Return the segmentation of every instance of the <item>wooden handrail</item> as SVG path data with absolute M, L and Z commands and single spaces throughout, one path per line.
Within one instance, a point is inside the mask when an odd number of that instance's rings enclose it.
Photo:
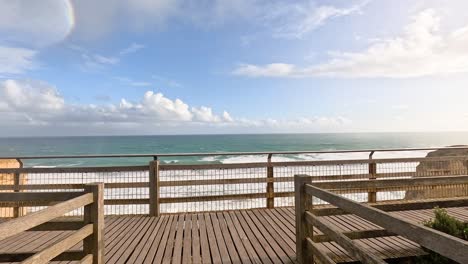
M 101 183 L 97 184 L 88 184 L 84 186 L 84 192 L 27 193 L 0 193 L 0 202 L 22 203 L 37 200 L 51 202 L 55 197 L 55 202 L 60 202 L 42 210 L 13 219 L 0 224 L 0 241 L 18 234 L 27 230 L 74 230 L 76 231 L 49 246 L 40 252 L 12 254 L 4 254 L 0 255 L 0 259 L 8 261 L 24 261 L 21 263 L 47 263 L 53 259 L 68 260 L 76 260 L 77 255 L 67 251 L 80 241 L 84 241 L 83 258 L 82 260 L 88 263 L 100 264 L 104 263 L 104 245 L 103 238 L 104 216 L 103 201 L 104 185 Z M 84 208 L 83 222 L 58 222 L 54 223 L 50 221 L 82 207 Z M 64 259 L 64 256 L 69 256 L 69 259 Z M 91 261 L 88 259 L 92 256 Z
M 467 161 L 467 157 L 452 156 L 448 157 L 372 159 L 309 161 L 279 162 L 271 162 L 271 154 L 269 162 L 225 164 L 198 164 L 186 165 L 162 164 L 158 161 L 152 161 L 146 166 L 91 167 L 45 168 L 30 168 L 0 169 L 0 173 L 13 173 L 17 174 L 28 173 L 33 177 L 35 173 L 94 173 L 117 172 L 138 172 L 137 176 L 144 179 L 136 179 L 132 182 L 111 182 L 105 184 L 105 188 L 113 189 L 120 188 L 148 188 L 149 197 L 140 197 L 133 199 L 122 197 L 118 199 L 106 199 L 104 204 L 111 205 L 142 204 L 149 204 L 149 214 L 153 216 L 159 215 L 161 203 L 207 202 L 211 201 L 261 198 L 266 200 L 266 207 L 271 208 L 275 207 L 275 198 L 282 197 L 292 197 L 294 193 L 287 190 L 279 190 L 273 185 L 282 186 L 278 183 L 293 183 L 293 175 L 285 174 L 283 168 L 292 168 L 309 167 L 316 172 L 323 171 L 324 175 L 316 175 L 310 176 L 317 185 L 327 189 L 340 189 L 342 193 L 368 193 L 368 202 L 377 202 L 377 192 L 384 191 L 392 187 L 376 187 L 382 180 L 394 177 L 403 178 L 418 177 L 425 174 L 414 171 L 408 171 L 388 172 L 381 167 L 380 172 L 377 168 L 382 164 L 401 163 L 459 161 Z M 237 193 L 198 196 L 194 195 L 184 196 L 173 193 L 171 197 L 164 196 L 164 191 L 171 187 L 221 185 L 229 185 L 231 184 L 265 184 L 265 190 L 259 190 L 254 194 L 248 193 L 240 187 Z M 227 176 L 218 178 L 214 177 L 200 178 L 180 178 L 181 180 L 171 180 L 167 175 L 177 175 L 178 171 L 186 172 L 201 170 L 206 175 L 216 175 L 226 170 L 235 170 L 226 174 L 232 175 L 236 169 L 253 169 L 251 173 L 260 173 L 265 175 L 252 177 L 245 176 L 241 178 Z M 63 183 L 29 184 L 20 184 L 0 185 L 0 191 L 7 190 L 19 191 L 27 190 L 80 189 L 84 188 L 84 183 Z M 46 200 L 31 202 L 26 200 L 21 206 L 49 205 Z M 352 168 L 358 166 L 357 170 L 346 172 L 347 168 Z M 10 203 L 3 203 L 3 206 L 12 206 L 11 200 Z M 66 180 L 67 175 L 58 175 Z M 333 170 L 325 166 L 334 166 Z M 439 178 L 439 183 L 443 184 L 443 180 Z M 340 173 L 343 168 L 345 173 Z M 397 185 L 391 188 L 399 188 Z M 447 174 L 445 171 L 440 174 Z M 334 169 L 337 173 L 332 173 Z
M 93 202 L 93 197 L 91 193 L 86 193 L 79 196 L 36 212 L 17 218 L 7 221 L 4 223 L 0 224 L 0 240 L 2 240 L 20 233 L 39 225 L 61 216 L 67 213 L 76 209 L 84 206 Z M 36 193 L 20 193 L 23 194 L 29 194 L 35 197 Z M 6 196 L 2 193 L 0 193 L 0 197 Z M 10 198 L 12 194 L 8 194 Z M 57 193 L 58 196 L 62 193 Z
M 180 157 L 203 156 L 217 156 L 252 155 L 277 155 L 300 154 L 320 154 L 343 153 L 365 153 L 388 152 L 397 152 L 420 151 L 425 151 L 451 149 L 468 149 L 468 146 L 454 146 L 452 147 L 437 147 L 415 148 L 399 148 L 377 149 L 337 150 L 320 151 L 314 150 L 284 151 L 245 152 L 221 152 L 199 153 L 157 153 L 135 154 L 104 154 L 82 155 L 60 155 L 38 156 L 8 156 L 0 157 L 0 159 L 62 159 L 85 158 L 138 158 L 145 157 L 149 158 L 160 157 Z
M 305 261 L 311 259 L 310 252 L 316 252 L 317 249 L 312 239 L 307 239 L 313 236 L 311 232 L 307 233 L 303 231 L 310 227 L 303 223 L 307 222 L 317 227 L 341 246 L 345 248 L 352 256 L 364 263 L 384 263 L 377 259 L 375 255 L 365 252 L 349 238 L 337 230 L 333 230 L 329 225 L 318 218 L 314 213 L 314 209 L 311 204 L 306 209 L 303 205 L 305 200 L 310 204 L 313 196 L 331 204 L 348 213 L 353 214 L 384 228 L 389 232 L 405 237 L 417 243 L 422 246 L 461 263 L 468 263 L 468 241 L 463 240 L 425 226 L 413 223 L 403 218 L 392 215 L 380 209 L 348 199 L 332 192 L 321 188 L 315 184 L 312 184 L 310 178 L 304 175 L 295 175 L 296 209 L 297 228 L 296 226 L 298 248 L 302 249 L 298 253 L 298 260 L 302 263 L 306 263 Z M 431 185 L 442 180 L 435 177 L 429 177 L 424 179 L 399 179 L 399 186 L 405 185 L 407 181 L 409 185 L 416 186 L 424 186 Z M 365 183 L 372 187 L 381 185 L 385 187 L 396 183 L 391 180 L 384 180 L 380 181 L 369 181 Z M 446 180 L 452 179 L 458 183 L 467 183 L 468 176 L 455 176 L 453 177 L 441 177 Z M 329 263 L 327 259 L 323 259 L 325 263 Z M 319 260 L 324 256 L 318 255 Z

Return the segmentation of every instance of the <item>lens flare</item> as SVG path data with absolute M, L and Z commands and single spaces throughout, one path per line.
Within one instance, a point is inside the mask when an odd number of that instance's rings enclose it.
M 63 38 L 64 39 L 72 33 L 75 26 L 75 14 L 72 2 L 70 1 L 72 0 L 64 0 L 62 1 L 63 5 L 63 10 L 67 24 L 67 28 L 66 33 Z

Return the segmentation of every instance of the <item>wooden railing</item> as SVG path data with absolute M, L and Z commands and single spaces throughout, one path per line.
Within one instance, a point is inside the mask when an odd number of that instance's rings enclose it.
M 468 241 L 454 237 L 419 224 L 412 223 L 406 219 L 389 214 L 388 211 L 412 210 L 433 208 L 436 206 L 445 207 L 468 206 L 468 197 L 462 197 L 435 199 L 424 201 L 404 201 L 366 204 L 357 202 L 334 193 L 330 189 L 337 191 L 341 189 L 348 190 L 355 188 L 361 189 L 371 189 L 377 191 L 385 191 L 398 189 L 403 190 L 416 187 L 436 187 L 468 184 L 468 176 L 438 177 L 426 177 L 414 179 L 400 179 L 396 180 L 388 179 L 365 181 L 330 182 L 320 183 L 313 183 L 312 177 L 305 175 L 295 175 L 296 240 L 296 250 L 298 261 L 302 263 L 312 263 L 314 259 L 322 263 L 335 263 L 330 257 L 320 250 L 317 243 L 330 241 L 334 241 L 347 251 L 349 255 L 363 263 L 382 264 L 386 262 L 373 252 L 352 240 L 357 239 L 399 235 L 415 242 L 424 247 L 461 263 L 468 263 Z M 344 233 L 320 217 L 340 214 L 354 214 L 381 227 L 383 229 L 357 231 Z M 333 206 L 315 208 L 313 202 L 315 198 L 328 203 Z M 316 226 L 324 235 L 314 235 L 313 230 Z
M 455 162 L 459 164 L 467 164 L 467 157 L 410 158 L 390 159 L 371 159 L 350 160 L 272 162 L 270 158 L 267 162 L 253 163 L 221 164 L 192 164 L 188 165 L 162 164 L 158 160 L 152 161 L 146 166 L 82 167 L 54 168 L 28 168 L 0 169 L 0 174 L 21 175 L 29 180 L 24 184 L 0 185 L 0 191 L 19 192 L 28 190 L 77 189 L 82 188 L 90 179 L 94 181 L 103 181 L 108 191 L 104 200 L 107 214 L 148 214 L 156 217 L 162 212 L 167 212 L 161 207 L 171 204 L 175 205 L 193 203 L 214 203 L 222 201 L 262 201 L 262 203 L 246 204 L 253 207 L 258 206 L 269 208 L 294 205 L 293 175 L 306 171 L 313 171 L 311 178 L 314 182 L 340 181 L 347 189 L 341 188 L 341 193 L 367 193 L 367 201 L 374 204 L 377 200 L 377 192 L 386 192 L 372 185 L 377 180 L 396 178 L 400 179 L 424 176 L 443 176 L 468 174 L 467 166 L 457 171 L 441 169 L 423 172 L 418 172 L 414 169 L 405 168 L 404 164 L 408 164 L 433 163 Z M 40 205 L 41 201 L 36 201 L 31 205 L 24 203 L 15 207 Z M 125 206 L 141 207 L 141 210 L 126 210 Z M 277 204 L 281 199 L 288 200 L 287 204 Z M 351 186 L 353 180 L 358 181 L 357 185 Z M 401 166 L 401 168 L 385 168 L 387 167 Z M 220 208 L 220 210 L 239 208 Z M 211 191 L 217 188 L 223 191 Z M 251 186 L 258 186 L 253 190 Z M 35 176 L 38 180 L 34 181 Z
M 39 211 L 18 218 L 14 218 L 0 224 L 0 243 L 25 231 L 41 231 L 74 230 L 63 238 L 49 245 L 44 249 L 38 252 L 9 253 L 5 252 L 0 253 L 0 262 L 15 262 L 41 264 L 54 260 L 67 261 L 74 261 L 78 260 L 82 263 L 87 263 L 100 264 L 104 263 L 104 221 L 103 200 L 104 186 L 101 182 L 94 184 L 88 184 L 84 186 L 84 191 L 76 192 L 58 192 L 0 193 L 0 204 L 5 205 L 11 205 L 27 203 L 32 204 L 37 201 L 41 201 L 41 205 L 49 206 Z M 82 221 L 61 221 L 53 220 L 83 207 L 84 212 Z M 83 240 L 83 250 L 77 251 L 68 250 Z

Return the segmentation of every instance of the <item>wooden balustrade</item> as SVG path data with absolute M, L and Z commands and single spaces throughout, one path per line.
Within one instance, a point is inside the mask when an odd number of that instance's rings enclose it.
M 377 192 L 396 191 L 389 186 L 384 188 L 374 186 L 372 182 L 378 182 L 382 179 L 400 178 L 411 178 L 422 174 L 415 171 L 396 170 L 382 169 L 378 170 L 379 166 L 403 163 L 466 161 L 466 157 L 407 158 L 347 160 L 272 162 L 271 154 L 266 162 L 229 164 L 194 164 L 190 165 L 174 164 L 161 164 L 159 160 L 150 161 L 147 166 L 80 167 L 56 168 L 20 168 L 0 169 L 0 174 L 7 173 L 18 175 L 30 174 L 29 178 L 49 174 L 57 174 L 57 177 L 67 177 L 67 173 L 100 173 L 104 174 L 121 173 L 124 178 L 110 178 L 105 184 L 105 189 L 121 189 L 122 197 L 108 197 L 104 198 L 104 204 L 110 206 L 133 205 L 148 205 L 148 215 L 157 216 L 161 213 L 161 204 L 199 202 L 212 202 L 224 200 L 234 200 L 265 199 L 265 207 L 270 208 L 277 206 L 275 199 L 279 198 L 294 197 L 294 193 L 291 187 L 281 189 L 285 184 L 294 182 L 293 172 L 296 168 L 300 170 L 305 169 L 317 170 L 321 168 L 325 172 L 335 172 L 314 175 L 310 177 L 314 183 L 321 184 L 321 188 L 332 189 L 333 181 L 338 181 L 342 183 L 340 193 L 367 193 L 367 201 L 371 203 L 377 202 Z M 84 187 L 85 182 L 79 183 L 56 183 L 45 181 L 39 184 L 19 181 L 9 185 L 0 185 L 0 192 L 5 191 L 20 192 L 26 190 L 80 189 Z M 196 187 L 215 185 L 234 189 L 228 193 L 197 193 L 192 195 L 172 193 L 168 195 L 161 195 L 163 189 L 191 186 Z M 170 174 L 183 176 L 195 171 L 208 177 L 196 178 L 198 173 L 193 173 L 195 178 L 178 178 L 181 180 L 170 180 L 166 175 Z M 263 177 L 246 175 L 242 177 L 233 174 L 240 173 L 242 169 L 247 169 L 265 174 Z M 131 197 L 134 190 L 148 188 L 148 196 L 141 195 Z M 241 188 L 248 188 L 249 184 L 262 184 L 261 189 L 253 191 Z M 340 171 L 340 168 L 349 168 L 353 166 L 359 166 L 355 171 Z M 450 175 L 450 172 L 441 172 L 438 176 Z M 290 169 L 291 175 L 281 170 Z M 24 207 L 31 206 L 27 203 L 22 203 Z M 35 205 L 39 205 L 41 201 L 36 201 Z M 128 198 L 124 195 L 129 192 Z
M 468 263 L 468 242 L 463 240 L 388 213 L 388 211 L 396 211 L 433 208 L 437 206 L 449 207 L 454 206 L 468 206 L 468 197 L 447 198 L 438 200 L 374 203 L 360 203 L 344 197 L 327 189 L 337 191 L 341 189 L 348 190 L 348 188 L 360 188 L 366 190 L 379 191 L 398 188 L 403 190 L 417 186 L 427 187 L 432 186 L 440 186 L 456 184 L 468 184 L 468 176 L 436 177 L 429 177 L 410 179 L 389 179 L 365 181 L 357 181 L 312 183 L 312 177 L 305 175 L 295 175 L 296 240 L 297 252 L 297 258 L 300 263 L 312 263 L 314 259 L 322 263 L 336 263 L 321 251 L 317 244 L 321 242 L 334 241 L 346 250 L 348 254 L 363 263 L 382 264 L 386 262 L 380 257 L 366 248 L 359 245 L 352 239 L 370 238 L 399 235 L 415 242 L 424 247 L 461 263 Z M 353 214 L 381 227 L 383 229 L 371 230 L 365 230 L 343 233 L 321 217 L 340 214 Z M 334 207 L 315 208 L 312 201 L 315 197 L 328 203 Z M 314 235 L 312 231 L 315 226 L 323 235 Z
M 53 260 L 70 261 L 80 260 L 83 263 L 89 263 L 100 264 L 104 263 L 104 240 L 103 236 L 104 220 L 104 213 L 103 200 L 104 186 L 102 183 L 86 184 L 83 191 L 69 192 L 18 192 L 0 193 L 0 205 L 25 204 L 34 205 L 36 201 L 41 201 L 40 205 L 47 205 L 47 208 L 16 218 L 11 219 L 0 224 L 0 241 L 14 236 L 29 230 L 40 231 L 72 230 L 74 231 L 40 251 L 36 252 L 8 253 L 0 253 L 0 261 L 4 262 L 8 262 L 12 261 L 31 264 L 48 263 Z M 83 217 L 83 221 L 64 221 L 64 222 L 53 220 L 80 208 L 84 208 Z M 81 241 L 83 241 L 83 251 L 76 251 L 68 250 Z

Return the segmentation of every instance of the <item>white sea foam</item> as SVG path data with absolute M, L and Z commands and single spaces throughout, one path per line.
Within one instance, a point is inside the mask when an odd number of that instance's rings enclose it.
M 212 162 L 219 161 L 219 156 L 206 156 L 208 157 L 204 157 L 198 161 L 207 162 Z
M 167 160 L 163 161 L 165 164 L 174 164 L 179 162 L 179 160 Z

